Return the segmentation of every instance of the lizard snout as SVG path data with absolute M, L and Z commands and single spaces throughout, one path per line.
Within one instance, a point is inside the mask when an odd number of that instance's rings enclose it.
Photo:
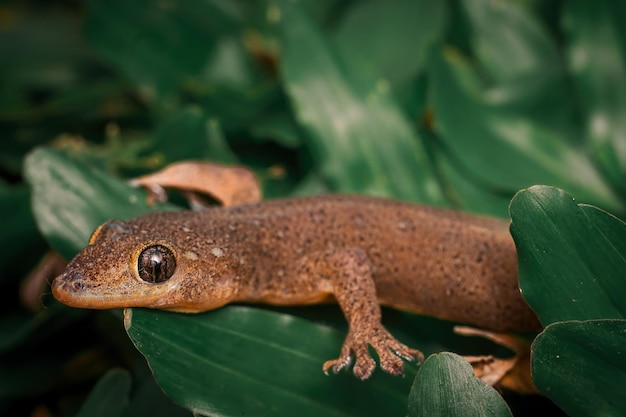
M 80 293 L 91 287 L 80 272 L 76 271 L 66 271 L 66 272 L 56 277 L 53 282 L 51 287 L 53 295 L 57 300 L 65 304 L 71 305 L 72 299 L 80 295 Z

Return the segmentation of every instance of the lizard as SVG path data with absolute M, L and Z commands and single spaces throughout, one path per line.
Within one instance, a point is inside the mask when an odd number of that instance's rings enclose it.
M 367 349 L 371 345 L 378 354 L 380 369 L 393 375 L 404 374 L 403 360 L 423 360 L 422 353 L 397 341 L 381 323 L 381 305 L 462 323 L 497 332 L 521 332 L 541 329 L 539 321 L 522 297 L 518 283 L 516 249 L 506 221 L 444 209 L 374 197 L 337 195 L 291 198 L 261 201 L 260 187 L 251 172 L 243 168 L 196 162 L 172 164 L 163 171 L 135 179 L 132 185 L 147 187 L 153 200 L 166 198 L 162 187 L 178 188 L 192 194 L 199 192 L 211 195 L 224 205 L 174 212 L 152 212 L 128 221 L 109 220 L 97 228 L 87 245 L 52 283 L 54 298 L 69 306 L 96 309 L 143 307 L 191 313 L 208 311 L 233 302 L 263 303 L 281 306 L 294 306 L 333 302 L 338 303 L 348 323 L 348 332 L 338 358 L 323 363 L 324 372 L 338 372 L 353 365 L 353 372 L 360 380 L 370 377 L 377 365 Z

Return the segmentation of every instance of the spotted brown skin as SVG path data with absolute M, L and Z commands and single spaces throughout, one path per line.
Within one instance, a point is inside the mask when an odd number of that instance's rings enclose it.
M 369 344 L 377 351 L 383 371 L 401 375 L 404 370 L 401 358 L 419 359 L 421 354 L 397 341 L 381 324 L 381 305 L 502 332 L 535 330 L 540 327 L 537 318 L 522 299 L 518 285 L 516 249 L 506 222 L 445 210 L 388 200 L 353 196 L 325 196 L 271 201 L 227 207 L 215 207 L 197 212 L 159 212 L 147 214 L 126 222 L 108 221 L 95 232 L 90 244 L 70 262 L 65 272 L 54 281 L 52 291 L 58 300 L 70 306 L 88 308 L 146 307 L 185 312 L 207 311 L 235 301 L 284 305 L 307 305 L 332 301 L 338 302 L 349 324 L 349 331 L 339 359 L 326 362 L 323 369 L 337 371 L 354 363 L 354 373 L 361 379 L 368 378 L 376 367 L 367 350 Z M 144 250 L 154 246 L 166 247 L 174 256 L 175 268 L 170 276 L 161 282 L 148 282 L 140 277 L 138 263 Z M 160 265 L 151 265 L 152 270 L 163 271 Z

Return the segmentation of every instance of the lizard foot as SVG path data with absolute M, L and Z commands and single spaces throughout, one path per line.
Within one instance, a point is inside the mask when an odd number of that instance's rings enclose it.
M 339 358 L 325 362 L 322 369 L 327 375 L 331 369 L 335 374 L 347 367 L 355 360 L 353 372 L 356 377 L 362 380 L 369 378 L 376 368 L 376 364 L 369 352 L 368 346 L 372 346 L 378 355 L 381 369 L 394 376 L 404 375 L 403 359 L 409 361 L 423 361 L 423 354 L 418 350 L 410 348 L 396 340 L 387 330 L 381 326 L 372 329 L 367 332 L 349 332 L 343 345 Z

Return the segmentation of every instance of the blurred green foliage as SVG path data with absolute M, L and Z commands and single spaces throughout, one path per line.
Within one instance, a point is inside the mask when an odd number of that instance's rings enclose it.
M 127 218 L 147 210 L 141 193 L 126 186 L 122 180 L 178 160 L 190 158 L 249 165 L 259 175 L 267 198 L 329 192 L 364 193 L 506 217 L 509 201 L 519 189 L 546 183 L 623 218 L 626 210 L 626 6 L 625 2 L 572 0 L 373 1 L 306 0 L 102 1 L 93 0 L 9 1 L 0 4 L 0 213 L 4 219 L 0 242 L 0 413 L 10 415 L 190 415 L 160 392 L 141 357 L 125 336 L 118 314 L 73 310 L 57 304 L 43 288 L 42 310 L 31 312 L 19 298 L 22 282 L 50 246 L 69 258 L 85 244 L 93 228 L 110 217 Z M 550 187 L 519 195 L 511 213 L 531 200 L 559 208 L 552 214 L 527 208 L 519 211 L 517 245 L 531 257 L 520 260 L 521 272 L 527 271 L 531 304 L 545 324 L 554 323 L 538 340 L 540 385 L 558 393 L 552 399 L 574 417 L 588 411 L 566 397 L 573 392 L 585 395 L 587 385 L 552 386 L 559 374 L 548 360 L 556 346 L 574 354 L 587 345 L 587 335 L 606 328 L 608 347 L 623 324 L 620 314 L 596 314 L 622 295 L 624 251 L 606 252 L 624 246 L 623 223 L 592 208 L 562 207 Z M 224 315 L 235 314 L 241 332 L 277 327 L 286 317 L 324 346 L 342 339 L 342 319 L 335 308 L 252 314 L 225 308 Z M 385 319 L 392 331 L 428 353 L 448 349 L 467 354 L 496 349 L 449 335 L 449 324 L 386 310 Z M 276 415 L 295 412 L 281 398 L 313 391 L 311 410 L 331 409 L 342 415 L 383 414 L 359 402 L 359 394 L 334 395 L 292 384 L 294 391 L 258 399 Z M 532 276 L 569 277 L 592 270 L 586 289 L 571 289 L 592 295 L 596 277 L 610 278 L 609 302 L 600 295 L 577 311 L 561 288 L 538 287 Z M 379 407 L 404 416 L 411 380 L 398 381 L 377 375 L 368 389 L 343 375 L 320 382 L 373 391 L 390 399 Z M 540 397 L 523 398 L 504 393 L 514 416 L 530 415 L 553 404 Z M 532 251 L 540 246 L 564 248 L 559 257 L 541 257 Z M 591 357 L 585 364 L 590 373 L 602 375 L 603 358 Z M 187 386 L 166 376 L 158 381 L 163 388 Z M 606 396 L 590 396 L 593 405 L 607 401 Z M 134 312 L 146 320 L 162 313 Z M 247 316 L 267 318 L 266 328 Z M 219 404 L 212 403 L 213 412 L 227 414 Z

